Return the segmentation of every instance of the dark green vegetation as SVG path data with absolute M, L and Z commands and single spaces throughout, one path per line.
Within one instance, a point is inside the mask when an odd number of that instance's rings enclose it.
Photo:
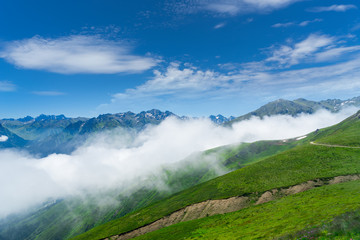
M 318 239 L 322 240 L 323 239 L 341 239 L 346 240 L 351 239 L 355 240 L 356 239 L 360 239 L 360 207 L 356 210 L 347 212 L 337 216 L 329 222 L 327 222 L 319 226 L 308 228 L 295 233 L 289 234 L 283 236 L 278 238 L 278 240 L 293 239 Z
M 311 101 L 302 98 L 292 101 L 281 99 L 271 102 L 265 105 L 254 111 L 239 117 L 231 121 L 226 123 L 226 125 L 230 125 L 235 122 L 249 119 L 254 116 L 262 118 L 266 116 L 281 115 L 288 115 L 295 116 L 301 113 L 306 113 L 311 114 L 320 109 L 328 110 L 332 112 L 336 112 L 347 106 L 360 106 L 360 97 L 356 97 L 345 101 L 337 99 L 332 99 L 320 101 L 319 102 Z
M 289 141 L 285 143 L 282 141 L 261 141 L 259 142 L 242 144 L 238 145 L 221 147 L 209 150 L 203 153 L 195 154 L 175 165 L 164 166 L 163 173 L 165 185 L 167 190 L 162 190 L 152 187 L 134 187 L 128 194 L 125 190 L 115 189 L 95 195 L 89 195 L 83 198 L 71 198 L 65 199 L 44 209 L 21 216 L 13 216 L 12 219 L 3 224 L 0 223 L 0 237 L 8 240 L 15 239 L 62 239 L 66 239 L 82 233 L 92 228 L 123 216 L 131 212 L 147 206 L 167 197 L 177 192 L 214 178 L 231 170 L 237 169 L 264 158 L 278 153 L 296 146 L 300 141 Z M 113 201 L 113 204 L 98 204 L 109 200 Z M 155 175 L 149 181 L 159 181 Z
M 281 236 L 289 232 L 295 232 L 312 225 L 322 222 L 329 222 L 336 216 L 360 208 L 360 181 L 356 181 L 333 185 L 328 185 L 267 203 L 251 207 L 235 212 L 181 223 L 135 238 L 140 240 L 151 239 L 255 239 L 273 239 Z M 294 238 L 289 235 L 283 239 L 306 239 L 309 235 L 310 230 Z M 338 228 L 338 223 L 330 225 L 328 229 Z M 330 235 L 325 235 L 327 240 Z
M 150 223 L 186 206 L 196 203 L 211 199 L 220 199 L 235 196 L 250 195 L 256 192 L 261 193 L 276 188 L 280 188 L 294 185 L 318 178 L 325 179 L 337 176 L 355 174 L 360 174 L 360 149 L 338 148 L 311 145 L 306 141 L 315 140 L 320 142 L 330 136 L 336 139 L 336 130 L 343 126 L 347 126 L 351 129 L 350 125 L 358 124 L 360 120 L 357 114 L 344 121 L 338 125 L 326 129 L 327 134 L 319 131 L 309 136 L 309 140 L 304 140 L 304 144 L 293 149 L 286 151 L 225 175 L 203 183 L 185 190 L 143 209 L 136 211 L 121 218 L 95 228 L 84 234 L 74 239 L 98 239 L 118 234 L 127 232 Z M 353 143 L 357 143 L 360 147 L 360 142 L 353 138 Z M 319 223 L 320 219 L 318 217 L 315 222 L 311 222 L 311 224 Z M 334 211 L 334 216 L 344 212 Z M 179 231 L 185 231 L 180 226 Z M 221 231 L 230 231 L 223 228 Z M 217 228 L 215 223 L 212 227 Z M 346 131 L 341 132 L 346 135 Z M 297 230 L 295 228 L 288 231 Z M 287 232 L 281 232 L 282 235 Z M 292 225 L 297 226 L 294 222 Z

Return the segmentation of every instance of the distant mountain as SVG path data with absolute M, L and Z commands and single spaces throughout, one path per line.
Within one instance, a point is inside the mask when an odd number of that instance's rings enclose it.
M 24 147 L 27 143 L 27 141 L 13 133 L 4 127 L 0 124 L 0 148 L 20 148 Z
M 15 122 L 26 123 L 36 121 L 54 120 L 59 120 L 70 119 L 62 115 L 46 115 L 42 114 L 35 118 L 34 118 L 30 116 L 27 116 L 23 118 L 13 119 L 15 118 L 9 118 L 3 119 L 0 121 L 5 122 Z
M 157 109 L 153 109 L 149 111 L 144 111 L 137 114 L 131 112 L 112 114 L 107 114 L 99 115 L 98 117 L 90 119 L 79 126 L 78 133 L 82 134 L 87 133 L 95 132 L 101 130 L 110 129 L 118 127 L 129 128 L 133 128 L 139 130 L 143 129 L 146 125 L 151 124 L 158 124 L 164 120 L 168 117 L 172 116 L 178 118 L 178 116 L 171 112 L 167 111 L 163 112 Z
M 172 116 L 180 119 L 184 119 L 168 111 L 163 112 L 159 110 L 153 109 L 148 111 L 144 111 L 137 114 L 131 112 L 112 114 L 105 114 L 92 118 L 68 118 L 63 115 L 41 115 L 35 118 L 28 116 L 24 118 L 14 119 L 1 119 L 0 123 L 12 132 L 28 140 L 27 145 L 27 149 L 31 152 L 42 155 L 47 155 L 53 153 L 70 153 L 86 140 L 89 135 L 96 132 L 100 132 L 106 130 L 110 130 L 119 127 L 139 131 L 143 129 L 149 124 L 159 124 L 168 117 Z
M 46 115 L 42 114 L 35 118 L 35 121 L 39 121 L 52 120 L 61 120 L 70 119 L 68 118 L 63 115 Z M 28 116 L 27 118 L 29 118 Z
M 288 100 L 280 99 L 269 103 L 263 106 L 256 110 L 246 114 L 226 123 L 226 125 L 230 125 L 235 122 L 249 119 L 254 116 L 262 118 L 266 116 L 281 115 L 288 115 L 295 116 L 302 113 L 306 113 L 311 114 L 315 112 L 320 109 L 324 109 L 333 112 L 337 112 L 345 107 L 353 106 L 360 107 L 360 97 L 356 97 L 348 100 L 333 99 L 323 100 L 318 102 L 314 101 L 311 101 L 301 98 L 292 101 Z
M 212 115 L 209 116 L 209 119 L 213 122 L 217 124 L 221 124 L 231 121 L 235 119 L 235 117 L 231 116 L 229 118 L 225 117 L 224 116 L 219 114 L 219 115 L 216 116 Z
M 153 109 L 148 111 L 144 111 L 137 114 L 129 111 L 130 112 L 111 114 L 103 114 L 93 118 L 69 118 L 63 115 L 41 115 L 34 118 L 30 116 L 16 119 L 4 119 L 0 120 L 0 124 L 12 133 L 26 142 L 26 146 L 29 151 L 35 153 L 42 155 L 47 155 L 53 153 L 70 153 L 86 140 L 90 134 L 120 127 L 120 128 L 131 129 L 136 131 L 140 131 L 150 124 L 156 125 L 159 124 L 168 117 L 174 117 L 183 120 L 193 119 L 185 116 L 181 117 L 169 111 L 163 112 L 157 109 Z M 301 113 L 307 113 L 311 114 L 320 109 L 326 109 L 330 111 L 335 112 L 347 106 L 360 106 L 360 97 L 356 97 L 348 100 L 331 99 L 318 102 L 300 98 L 292 101 L 281 99 L 271 102 L 254 111 L 237 118 L 231 116 L 228 118 L 221 115 L 212 115 L 208 118 L 216 124 L 223 125 L 230 125 L 235 122 L 249 119 L 254 116 L 262 118 L 266 116 L 279 115 L 288 115 L 295 116 Z M 2 143 L 3 146 L 9 146 L 10 141 L 7 143 Z

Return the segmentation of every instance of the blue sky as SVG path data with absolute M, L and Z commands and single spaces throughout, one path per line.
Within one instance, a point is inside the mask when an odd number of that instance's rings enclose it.
M 202 116 L 218 114 L 239 116 L 277 98 L 294 99 L 302 97 L 312 100 L 335 98 L 345 99 L 360 95 L 360 4 L 354 0 L 333 1 L 327 0 L 167 0 L 160 1 L 146 0 L 119 1 L 115 0 L 59 1 L 37 0 L 0 1 L 0 118 L 44 114 L 63 114 L 73 117 L 130 111 L 137 112 L 154 108 L 171 111 L 179 115 Z

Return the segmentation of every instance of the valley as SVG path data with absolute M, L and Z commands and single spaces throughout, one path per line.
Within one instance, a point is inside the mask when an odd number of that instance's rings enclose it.
M 188 189 L 155 204 L 149 207 L 135 212 L 124 217 L 99 227 L 95 228 L 87 233 L 74 239 L 101 239 L 121 233 L 125 233 L 151 223 L 178 210 L 190 205 L 212 199 L 223 199 L 242 196 L 246 197 L 251 196 L 255 193 L 265 193 L 272 190 L 288 187 L 317 179 L 330 179 L 335 177 L 360 174 L 359 155 L 358 149 L 348 148 L 342 148 L 311 145 L 309 140 L 323 142 L 327 143 L 326 139 L 340 139 L 335 136 L 339 133 L 334 129 L 338 129 L 342 126 L 348 126 L 342 129 L 342 134 L 358 135 L 359 131 L 360 117 L 360 112 L 341 123 L 332 127 L 310 134 L 302 146 L 297 147 L 230 173 L 223 176 Z M 191 237 L 191 231 L 196 237 L 197 228 L 189 227 L 197 225 L 189 222 L 190 225 L 186 225 L 185 223 L 169 227 L 169 231 L 173 230 L 178 233 L 180 230 L 183 234 L 176 234 L 169 232 L 165 229 L 158 232 L 173 237 L 170 239 L 181 239 L 185 236 Z M 337 210 L 326 218 L 317 221 L 317 225 L 347 211 L 358 209 L 359 205 L 357 198 L 345 197 L 346 201 L 349 201 L 342 209 L 347 210 L 343 212 Z M 318 189 L 332 189 L 331 185 L 314 189 L 308 194 L 323 194 L 317 193 Z M 149 233 L 149 238 L 156 236 L 157 232 Z M 291 196 L 285 197 L 283 201 L 291 201 Z M 221 226 L 214 228 L 221 232 Z M 252 239 L 253 232 L 249 234 L 249 239 Z M 310 206 L 304 204 L 300 206 L 305 208 Z M 237 233 L 226 230 L 230 234 L 235 234 Z M 304 228 L 308 225 L 296 225 Z M 213 220 L 197 220 L 206 222 Z M 357 186 L 356 181 L 351 186 Z M 227 227 L 224 224 L 224 231 Z M 209 235 L 212 240 L 212 233 Z M 356 128 L 356 132 L 351 131 Z M 240 210 L 237 214 L 242 214 Z M 208 226 L 213 226 L 211 222 Z M 143 238 L 146 239 L 146 233 Z M 282 231 L 281 234 L 287 233 Z M 352 206 L 351 208 L 345 206 Z
M 182 239 L 175 234 L 166 232 L 179 227 L 179 231 L 183 231 L 181 225 L 194 221 L 206 222 L 215 217 L 246 211 L 260 205 L 281 201 L 294 195 L 342 183 L 356 181 L 360 172 L 357 161 L 359 144 L 358 135 L 359 113 L 330 128 L 317 130 L 304 136 L 283 140 L 261 141 L 228 145 L 207 150 L 203 152 L 191 155 L 177 163 L 163 165 L 159 179 L 159 173 L 147 177 L 147 184 L 139 182 L 134 186 L 114 188 L 96 193 L 89 192 L 80 197 L 74 196 L 56 200 L 51 200 L 38 210 L 12 216 L 0 222 L 0 236 L 4 239 L 17 239 L 21 238 L 36 239 L 129 239 L 135 237 L 147 239 L 160 238 L 157 234 L 164 232 L 171 235 L 175 239 Z M 99 199 L 116 199 L 117 204 L 99 206 Z M 80 130 L 73 131 L 77 137 L 84 125 L 81 120 L 77 125 Z M 164 180 L 164 186 L 160 188 L 151 185 Z M 103 129 L 112 129 L 116 125 L 105 123 Z M 53 131 L 46 138 L 59 135 L 62 131 Z M 71 122 L 65 129 L 74 129 Z M 93 132 L 102 131 L 101 128 L 95 127 Z M 336 212 L 335 217 L 345 212 Z M 158 124 L 166 118 L 160 117 Z M 67 120 L 62 117 L 60 121 Z M 131 130 L 135 125 L 130 125 Z M 295 231 L 285 233 L 291 234 Z

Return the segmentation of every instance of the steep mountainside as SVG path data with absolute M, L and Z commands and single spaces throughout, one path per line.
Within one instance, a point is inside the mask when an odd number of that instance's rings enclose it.
M 158 124 L 162 121 L 171 116 L 181 118 L 168 111 L 164 112 L 154 109 L 149 111 L 144 111 L 138 114 L 130 112 L 114 114 L 104 114 L 92 119 L 84 118 L 68 118 L 63 115 L 56 116 L 54 115 L 41 115 L 35 118 L 29 117 L 18 119 L 4 119 L 0 121 L 4 126 L 12 132 L 27 140 L 26 148 L 32 153 L 39 154 L 43 156 L 53 153 L 70 153 L 85 141 L 90 134 L 120 127 L 120 128 L 131 129 L 138 131 L 143 129 L 149 124 Z
M 96 226 L 121 217 L 129 213 L 154 203 L 169 196 L 174 193 L 178 192 L 221 175 L 229 171 L 243 167 L 265 158 L 294 147 L 301 142 L 294 140 L 286 142 L 280 141 L 263 141 L 232 146 L 226 146 L 209 150 L 203 153 L 190 156 L 179 163 L 167 166 L 163 166 L 163 174 L 159 174 L 164 178 L 166 187 L 161 189 L 140 187 L 132 190 L 132 194 L 128 194 L 122 189 L 114 189 L 108 192 L 104 192 L 99 196 L 89 194 L 86 198 L 82 197 L 77 197 L 69 198 L 54 202 L 39 210 L 22 216 L 13 216 L 3 223 L 0 222 L 0 236 L 8 240 L 17 239 L 66 239 L 82 233 Z M 116 199 L 118 204 L 106 206 L 102 206 L 98 204 L 99 199 Z M 155 180 L 159 176 L 152 176 L 149 181 Z
M 286 188 L 311 181 L 327 181 L 338 176 L 348 176 L 360 174 L 360 149 L 353 148 L 311 145 L 312 141 L 320 142 L 324 141 L 330 136 L 334 138 L 347 137 L 351 139 L 351 128 L 360 123 L 359 113 L 332 127 L 316 131 L 303 140 L 303 144 L 295 148 L 265 159 L 225 175 L 185 190 L 159 202 L 101 226 L 97 227 L 74 239 L 99 239 L 127 232 L 151 223 L 187 206 L 213 199 L 222 199 L 245 196 L 256 199 L 266 192 L 282 188 Z M 155 236 L 166 236 L 165 239 L 201 238 L 204 232 L 205 239 L 214 239 L 218 234 L 226 232 L 228 239 L 235 237 L 238 233 L 251 226 L 250 230 L 244 238 L 252 239 L 260 231 L 264 236 L 270 237 L 275 235 L 265 232 L 261 232 L 261 227 L 256 225 L 246 225 L 254 218 L 261 217 L 262 207 L 275 205 L 269 209 L 264 210 L 268 215 L 285 214 L 289 205 L 298 207 L 290 211 L 296 211 L 296 216 L 307 215 L 305 219 L 287 216 L 289 221 L 281 222 L 282 217 L 274 219 L 277 229 L 288 229 L 277 233 L 277 237 L 298 230 L 307 226 L 308 219 L 314 219 L 309 223 L 313 225 L 320 224 L 324 221 L 329 221 L 331 217 L 360 207 L 360 198 L 354 198 L 353 191 L 359 191 L 355 182 L 339 186 L 329 187 L 325 186 L 296 196 L 290 196 L 276 202 L 247 208 L 237 212 L 236 218 L 242 218 L 240 225 L 231 225 L 234 214 L 230 213 L 224 217 L 213 217 L 208 219 L 198 220 L 200 225 L 183 223 L 149 234 L 149 238 L 144 235 L 144 239 L 150 239 Z M 338 207 L 326 215 L 320 214 L 324 207 L 314 211 L 317 202 L 307 202 L 315 196 L 317 199 L 324 198 L 317 203 L 330 209 L 334 202 L 339 202 Z M 344 143 L 350 142 L 354 145 L 360 146 L 360 142 L 356 139 Z M 161 235 L 153 235 L 158 233 L 166 233 Z M 340 199 L 346 199 L 346 201 L 339 201 Z M 310 214 L 309 208 L 314 212 Z
M 0 148 L 20 148 L 24 147 L 27 143 L 27 141 L 22 138 L 11 132 L 7 129 L 2 126 L 2 124 L 0 124 Z
M 320 109 L 328 110 L 332 112 L 336 112 L 342 109 L 342 108 L 351 106 L 360 107 L 360 97 L 355 97 L 348 100 L 330 99 L 317 102 L 307 100 L 302 98 L 292 101 L 281 99 L 271 102 L 267 104 L 252 112 L 246 114 L 226 123 L 227 125 L 231 125 L 232 123 L 240 121 L 249 119 L 254 116 L 262 118 L 266 116 L 281 115 L 288 115 L 295 116 L 301 113 L 306 113 L 311 114 Z

